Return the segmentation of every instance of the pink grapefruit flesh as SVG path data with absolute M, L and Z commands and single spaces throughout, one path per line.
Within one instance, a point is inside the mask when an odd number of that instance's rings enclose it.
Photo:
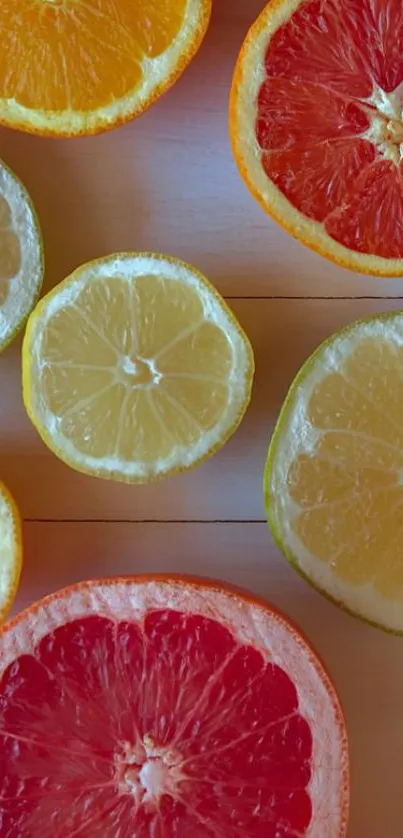
M 403 61 L 403 14 L 400 0 L 311 0 L 301 4 L 290 20 L 276 32 L 268 49 L 265 62 L 266 80 L 260 89 L 257 134 L 263 153 L 263 164 L 268 174 L 294 206 L 310 217 L 323 223 L 329 235 L 350 249 L 390 258 L 403 258 L 403 183 L 400 145 L 403 141 L 402 103 Z M 375 119 L 385 121 L 385 134 L 376 141 L 370 130 Z
M 403 23 L 402 0 L 272 0 L 263 11 L 249 33 L 239 59 L 233 85 L 231 127 L 235 152 L 240 168 L 256 197 L 275 218 L 306 244 L 348 267 L 382 275 L 403 273 Z
M 290 623 L 266 605 L 223 586 L 186 579 L 143 578 L 85 583 L 50 597 L 26 611 L 3 628 L 0 637 L 0 834 L 4 838 L 194 838 L 338 838 L 345 835 L 348 804 L 348 760 L 343 718 L 333 686 L 310 647 Z

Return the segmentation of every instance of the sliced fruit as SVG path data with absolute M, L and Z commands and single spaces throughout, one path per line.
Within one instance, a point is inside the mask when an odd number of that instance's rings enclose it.
M 273 0 L 263 11 L 246 38 L 235 72 L 231 98 L 231 133 L 234 152 L 242 175 L 254 195 L 266 210 L 294 236 L 310 247 L 347 268 L 377 275 L 403 275 L 403 66 L 400 46 L 403 36 L 403 19 L 399 0 Z
M 25 188 L 13 173 L 0 160 L 0 352 L 6 347 L 21 328 L 38 297 L 42 282 L 44 269 L 42 241 L 37 217 L 31 200 Z
M 211 0 L 94 0 L 90 2 L 76 2 L 72 0 L 20 0 L 17 6 L 13 0 L 1 0 L 2 19 L 7 21 L 0 44 L 0 121 L 11 127 L 35 133 L 68 136 L 97 133 L 114 127 L 140 114 L 174 83 L 196 52 L 206 32 L 211 11 Z
M 269 524 L 280 547 L 294 565 L 313 585 L 354 614 L 389 630 L 403 633 L 403 549 L 401 535 L 403 524 L 403 432 L 401 418 L 403 410 L 403 313 L 381 315 L 353 324 L 324 343 L 303 367 L 291 387 L 272 439 L 265 471 L 265 492 Z
M 346 835 L 349 795 L 347 738 L 341 709 L 333 686 L 315 654 L 293 625 L 268 605 L 220 584 L 181 578 L 102 579 L 63 590 L 30 607 L 0 631 L 0 735 L 2 759 L 0 763 L 2 838 L 61 838 L 65 835 L 90 838 L 162 838 L 166 836 L 205 838 L 340 838 Z
M 29 320 L 23 347 L 23 392 L 28 414 L 44 440 L 57 455 L 74 468 L 97 476 L 130 482 L 144 482 L 195 466 L 219 448 L 237 428 L 249 401 L 253 377 L 253 353 L 249 342 L 235 318 L 220 296 L 196 269 L 174 259 L 154 254 L 118 254 L 82 266 L 40 302 Z
M 4 618 L 12 604 L 18 587 L 22 565 L 22 528 L 20 515 L 14 499 L 4 485 L 0 482 L 0 619 Z

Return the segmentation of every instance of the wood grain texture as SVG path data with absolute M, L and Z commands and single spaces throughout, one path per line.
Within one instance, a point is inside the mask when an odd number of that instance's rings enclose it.
M 357 318 L 382 310 L 401 307 L 402 300 L 351 301 L 339 300 L 235 300 L 230 304 L 252 340 L 256 358 L 256 378 L 251 406 L 238 432 L 218 454 L 196 471 L 149 486 L 129 487 L 85 477 L 67 468 L 46 449 L 27 419 L 21 402 L 20 351 L 17 342 L 0 357 L 0 420 L 2 431 L 0 435 L 0 454 L 1 474 L 17 498 L 26 519 L 197 520 L 262 520 L 264 516 L 261 485 L 263 469 L 272 428 L 291 381 L 301 365 L 318 344 L 335 330 Z
M 236 59 L 247 30 L 265 4 L 259 0 L 215 0 L 210 31 L 197 57 L 176 86 L 151 110 L 137 121 L 117 131 L 94 138 L 58 141 L 41 139 L 3 130 L 0 134 L 0 155 L 26 183 L 38 208 L 45 236 L 47 255 L 47 287 L 52 286 L 83 261 L 114 251 L 151 249 L 174 254 L 197 264 L 225 294 L 233 296 L 403 296 L 403 279 L 383 280 L 355 275 L 343 270 L 304 248 L 290 237 L 263 213 L 242 183 L 231 154 L 228 136 L 228 97 Z
M 401 838 L 401 779 L 403 775 L 403 700 L 402 639 L 386 636 L 341 613 L 303 583 L 280 557 L 264 523 L 261 480 L 270 435 L 284 397 L 295 373 L 317 344 L 345 323 L 377 311 L 403 308 L 403 279 L 381 280 L 350 274 L 302 247 L 262 213 L 242 183 L 231 155 L 228 134 L 228 97 L 234 65 L 246 31 L 263 6 L 263 0 L 215 0 L 211 29 L 199 54 L 176 87 L 139 121 L 104 136 L 73 141 L 42 140 L 0 129 L 0 154 L 29 187 L 40 215 L 46 245 L 46 288 L 52 287 L 80 263 L 113 251 L 150 249 L 174 254 L 198 265 L 227 297 L 254 344 L 257 364 L 256 383 L 251 407 L 238 433 L 219 454 L 194 473 L 149 487 L 125 487 L 85 478 L 63 466 L 45 449 L 24 413 L 21 399 L 20 348 L 18 341 L 0 357 L 0 475 L 14 492 L 25 517 L 25 567 L 15 611 L 42 595 L 77 580 L 116 573 L 178 571 L 220 577 L 258 592 L 285 610 L 300 623 L 323 656 L 339 688 L 346 711 L 352 751 L 352 818 L 348 838 Z
M 400 665 L 402 640 L 384 635 L 342 613 L 304 583 L 279 555 L 272 543 L 265 524 L 134 524 L 94 523 L 88 524 L 27 524 L 25 528 L 26 562 L 16 608 L 23 607 L 32 600 L 67 584 L 99 575 L 163 572 L 190 573 L 221 578 L 250 589 L 284 610 L 299 623 L 324 659 L 337 685 L 345 710 L 350 736 L 352 759 L 352 815 L 348 838 L 398 838 L 401 834 L 401 779 L 403 772 L 403 728 L 399 722 L 403 700 L 403 670 Z

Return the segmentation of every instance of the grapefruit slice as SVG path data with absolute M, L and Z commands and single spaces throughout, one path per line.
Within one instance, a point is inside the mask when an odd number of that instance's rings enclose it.
M 0 632 L 0 733 L 2 758 L 0 768 L 2 838 L 95 838 L 241 838 L 340 838 L 345 835 L 348 804 L 348 758 L 344 722 L 335 690 L 314 653 L 295 627 L 268 605 L 220 585 L 187 578 L 110 579 L 84 583 L 51 596 L 15 618 Z
M 238 426 L 249 402 L 254 372 L 253 351 L 237 320 L 211 284 L 194 268 L 176 259 L 155 254 L 116 254 L 82 266 L 39 303 L 29 319 L 23 346 L 23 394 L 28 413 L 46 444 L 66 463 L 79 470 L 96 476 L 128 482 L 146 482 L 196 466 L 222 446 Z
M 36 213 L 31 200 L 24 186 L 4 163 L 0 160 L 0 352 L 6 347 L 23 325 L 39 294 L 44 273 L 42 240 Z
M 403 523 L 403 434 L 401 418 L 403 409 L 403 313 L 397 312 L 376 316 L 353 324 L 332 337 L 318 349 L 302 368 L 291 387 L 272 438 L 265 473 L 265 495 L 270 527 L 280 547 L 296 568 L 318 588 L 352 613 L 386 629 L 403 633 L 403 549 L 401 535 Z
M 67 136 L 96 133 L 112 128 L 140 114 L 174 83 L 196 52 L 206 32 L 211 12 L 211 0 L 94 0 L 90 3 L 73 0 L 18 0 L 2 0 L 2 19 L 7 21 L 0 44 L 0 121 L 11 127 L 34 133 Z
M 19 511 L 13 498 L 4 484 L 0 483 L 0 620 L 5 617 L 11 606 L 18 588 L 22 565 L 22 527 Z
M 378 275 L 403 275 L 403 63 L 401 57 L 403 26 L 401 0 L 274 0 L 264 10 L 248 34 L 239 58 L 232 87 L 230 124 L 233 148 L 242 175 L 256 198 L 274 218 L 303 243 L 347 268 Z

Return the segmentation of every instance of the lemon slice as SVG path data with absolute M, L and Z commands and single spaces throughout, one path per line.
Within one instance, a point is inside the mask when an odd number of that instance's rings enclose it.
M 37 218 L 32 202 L 25 188 L 13 173 L 0 160 L 0 352 L 6 347 L 23 325 L 38 296 L 43 278 L 43 253 L 41 235 Z
M 356 323 L 334 336 L 318 349 L 302 369 L 291 387 L 271 443 L 265 476 L 265 490 L 269 521 L 273 534 L 287 557 L 316 587 L 354 614 L 386 629 L 403 633 L 403 348 L 403 313 L 391 313 Z
M 0 483 L 0 619 L 5 616 L 12 604 L 18 587 L 22 565 L 22 526 L 19 512 L 15 502 L 11 495 L 4 485 Z
M 37 305 L 29 320 L 23 347 L 23 393 L 28 414 L 45 442 L 59 457 L 74 468 L 96 476 L 130 482 L 145 482 L 195 466 L 221 446 L 238 426 L 249 401 L 253 376 L 253 354 L 248 340 L 224 301 L 197 270 L 175 259 L 153 254 L 128 254 L 110 256 L 80 267 Z

